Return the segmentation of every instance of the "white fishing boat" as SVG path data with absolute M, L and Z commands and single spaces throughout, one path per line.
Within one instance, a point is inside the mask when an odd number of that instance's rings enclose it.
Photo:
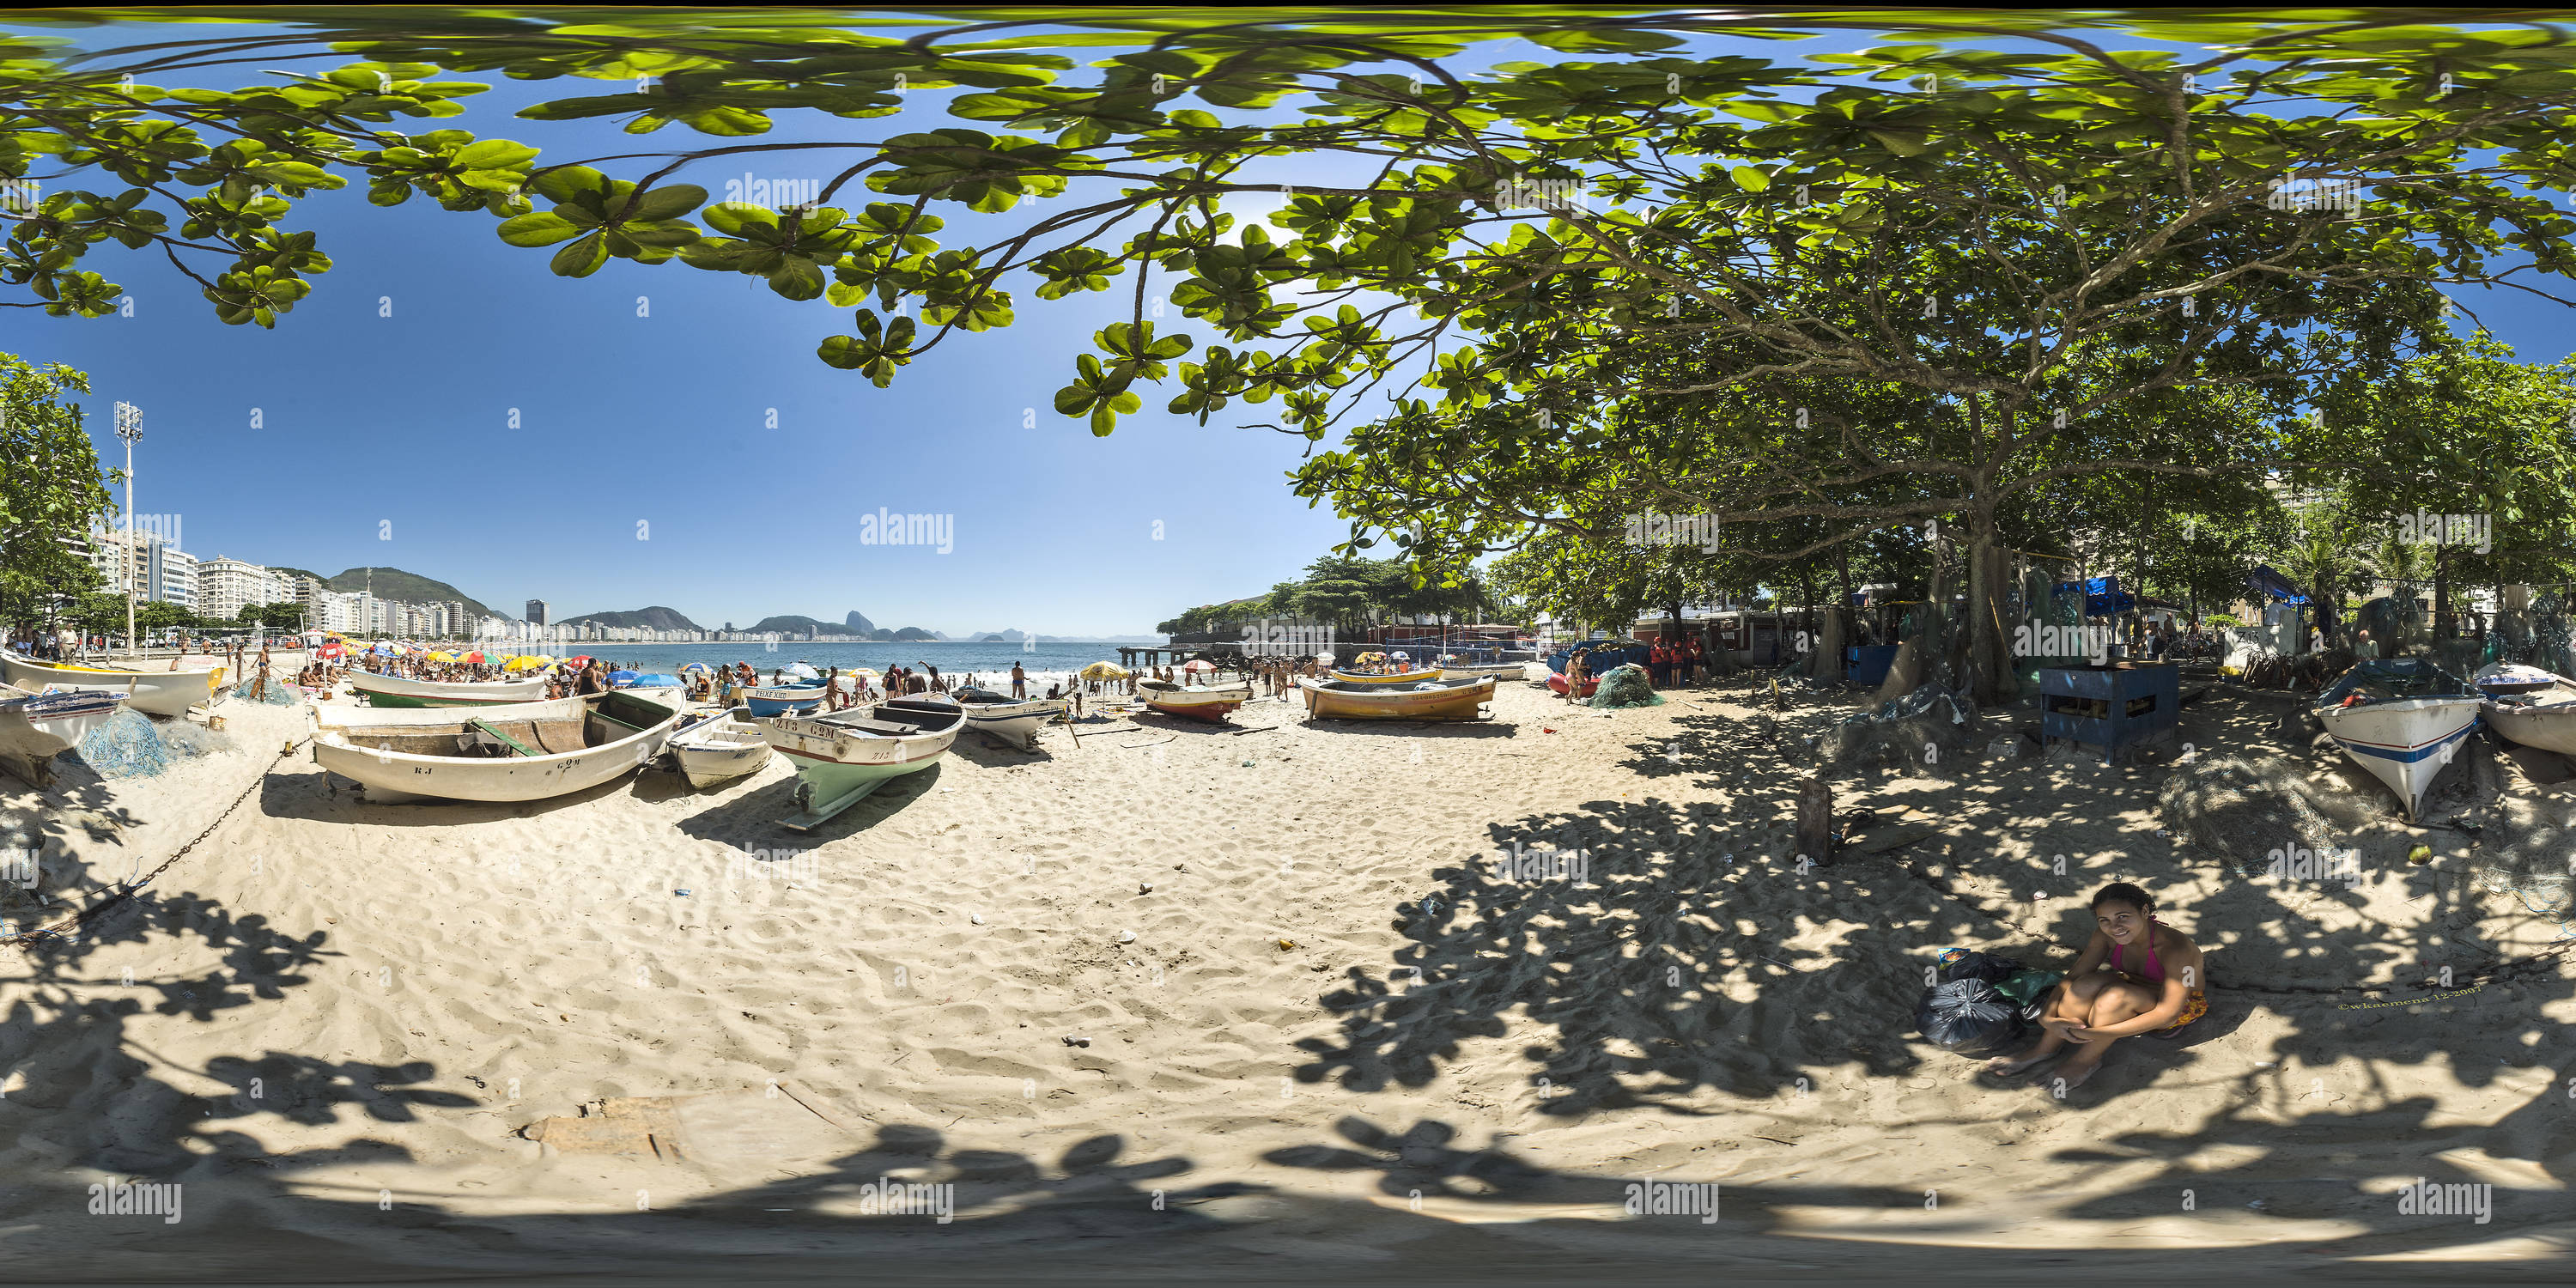
M 185 714 L 191 707 L 210 704 L 217 699 L 225 669 L 221 667 L 168 671 L 138 670 L 39 662 L 0 650 L 0 679 L 26 691 L 81 690 L 124 694 L 126 706 L 149 714 L 175 717 Z
M 965 712 L 968 728 L 994 737 L 1010 745 L 1029 750 L 1035 750 L 1037 734 L 1041 727 L 1066 711 L 1070 701 L 1064 698 L 1021 700 L 980 688 L 958 690 L 953 696 Z
M 2471 682 L 2483 693 L 2490 697 L 2508 694 L 2536 692 L 2567 683 L 2564 678 L 2544 669 L 2523 664 L 2499 661 L 2486 666 L 2474 675 Z
M 89 731 L 107 722 L 125 701 L 121 695 L 101 691 L 61 690 L 38 694 L 0 684 L 0 764 L 36 786 L 48 785 L 52 776 L 49 763 L 62 752 L 74 748 Z
M 773 752 L 762 727 L 754 721 L 747 706 L 715 714 L 678 730 L 670 739 L 670 748 L 689 787 L 702 788 L 755 773 L 769 761 Z
M 838 815 L 893 778 L 928 768 L 950 749 L 966 722 L 963 707 L 943 697 L 919 696 L 885 700 L 875 705 L 816 716 L 781 716 L 760 722 L 770 746 L 794 762 L 800 779 L 793 797 L 802 810 L 782 823 L 791 830 L 809 831 Z
M 2552 673 L 2522 667 L 2548 679 L 2545 685 L 2520 684 L 2508 691 L 2487 688 L 2482 670 L 2479 687 L 2488 689 L 2480 717 L 2499 735 L 2519 745 L 2576 756 L 2576 682 Z
M 1368 720 L 1473 720 L 1479 718 L 1481 708 L 1492 701 L 1497 682 L 1493 677 L 1453 678 L 1438 674 L 1411 685 L 1393 686 L 1304 679 L 1298 683 L 1311 715 L 1321 719 Z
M 403 801 L 427 798 L 496 802 L 544 800 L 588 789 L 643 767 L 661 754 L 681 716 L 676 708 L 625 692 L 608 693 L 476 709 L 316 706 L 312 708 L 314 760 L 328 770 L 361 783 L 370 801 Z
M 1437 678 L 1450 680 L 1491 678 L 1503 682 L 1521 681 L 1527 679 L 1526 664 L 1519 662 L 1485 663 L 1443 661 L 1437 673 Z
M 1221 722 L 1227 714 L 1253 697 L 1249 681 L 1242 681 L 1216 686 L 1186 686 L 1158 680 L 1142 680 L 1137 683 L 1137 693 L 1147 707 L 1160 713 Z
M 548 681 L 542 676 L 526 679 L 482 681 L 428 681 L 355 670 L 346 675 L 352 689 L 368 706 L 393 708 L 420 707 L 497 706 L 544 701 Z
M 2454 759 L 2478 723 L 2484 698 L 2477 690 L 2431 664 L 2417 659 L 2372 660 L 2358 662 L 2320 696 L 2314 710 L 2328 732 L 2353 760 L 2397 793 L 2409 819 L 2415 819 L 2440 772 Z

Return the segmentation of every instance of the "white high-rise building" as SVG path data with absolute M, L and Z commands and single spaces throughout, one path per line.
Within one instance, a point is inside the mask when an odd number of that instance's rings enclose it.
M 89 534 L 88 553 L 94 566 L 106 577 L 109 591 L 121 592 L 131 586 L 139 602 L 167 602 L 196 611 L 197 561 L 153 528 L 138 527 L 130 533 L 122 529 L 98 529 Z
M 223 620 L 235 619 L 244 607 L 283 601 L 290 597 L 279 575 L 264 567 L 237 560 L 220 557 L 200 564 L 197 571 L 197 598 L 195 609 L 201 616 Z

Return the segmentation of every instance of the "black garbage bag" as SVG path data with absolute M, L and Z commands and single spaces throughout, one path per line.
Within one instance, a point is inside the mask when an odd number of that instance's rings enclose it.
M 1916 1014 L 1917 1029 L 1934 1045 L 1963 1056 L 1980 1057 L 2013 1053 L 2024 1047 L 2030 1026 L 2023 1018 L 2017 1005 L 1984 980 L 1964 979 L 1938 985 L 1927 991 Z
M 1961 980 L 1979 980 L 1999 984 L 2025 969 L 2023 964 L 2015 960 L 1988 953 L 1959 949 L 1950 949 L 1941 954 L 1938 969 L 1938 982 L 1945 983 Z

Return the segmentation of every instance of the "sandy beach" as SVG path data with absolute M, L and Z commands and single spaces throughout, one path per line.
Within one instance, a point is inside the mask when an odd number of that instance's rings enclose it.
M 48 872 L 149 870 L 222 815 L 207 839 L 75 938 L 10 950 L 0 1026 L 0 1249 L 30 1276 L 257 1274 L 286 1246 L 319 1275 L 679 1274 L 752 1255 L 781 1275 L 867 1256 L 930 1278 L 1055 1250 L 1120 1273 L 1402 1276 L 1485 1263 L 1572 1273 L 1599 1259 L 1739 1274 L 1939 1273 L 1941 1246 L 1975 1245 L 2039 1274 L 2078 1244 L 2091 1266 L 2240 1271 L 2441 1257 L 2535 1264 L 2565 1252 L 2568 1133 L 2555 1048 L 2576 1007 L 2554 968 L 2412 1006 L 2416 979 L 2544 949 L 2561 927 L 2468 887 L 2466 835 L 2377 823 L 2351 890 L 2237 875 L 2158 814 L 2172 766 L 1994 752 L 1938 770 L 1856 774 L 1837 793 L 1905 842 L 1800 874 L 1789 858 L 1790 767 L 1851 704 L 1722 687 L 1618 713 L 1573 709 L 1526 683 L 1502 688 L 1491 721 L 1427 727 L 1306 723 L 1289 703 L 1258 700 L 1223 727 L 1140 716 L 1050 728 L 1033 754 L 963 738 L 953 753 L 805 838 L 784 831 L 790 769 L 698 793 L 661 770 L 543 806 L 369 805 L 298 752 L 302 709 L 224 704 L 231 749 L 156 780 L 65 782 L 59 806 L 10 783 L 7 820 L 42 830 Z M 2185 1042 L 2125 1041 L 2093 1083 L 2065 1095 L 1995 1080 L 1909 1034 L 1925 964 L 1952 945 L 2065 964 L 2089 927 L 2084 898 L 2109 879 L 2144 880 L 2210 955 L 2216 1006 Z M 2186 714 L 2193 743 L 2328 760 L 2272 731 L 2282 698 L 2223 690 Z M 2399 1215 L 2397 1189 L 2422 1174 L 2494 1185 L 2490 1223 Z M 91 1184 L 181 1182 L 186 1222 L 82 1217 Z M 1720 1185 L 1717 1219 L 1625 1211 L 1650 1183 Z M 1504 880 L 1491 852 L 1516 845 L 1581 851 L 1563 877 Z M 948 1216 L 884 1210 L 887 1182 L 954 1185 Z M 2537 785 L 2527 806 L 2565 823 L 2574 799 Z

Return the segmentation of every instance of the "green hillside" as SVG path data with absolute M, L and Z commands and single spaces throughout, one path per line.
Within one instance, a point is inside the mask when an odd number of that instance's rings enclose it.
M 704 629 L 676 610 L 663 606 L 651 606 L 635 611 L 592 613 L 565 619 L 565 624 L 591 623 L 610 628 L 645 628 L 659 631 Z
M 372 572 L 372 593 L 379 599 L 421 603 L 456 601 L 477 616 L 518 616 L 499 613 L 442 582 L 398 569 L 383 567 L 357 567 L 325 580 L 331 590 L 346 592 L 369 590 Z

